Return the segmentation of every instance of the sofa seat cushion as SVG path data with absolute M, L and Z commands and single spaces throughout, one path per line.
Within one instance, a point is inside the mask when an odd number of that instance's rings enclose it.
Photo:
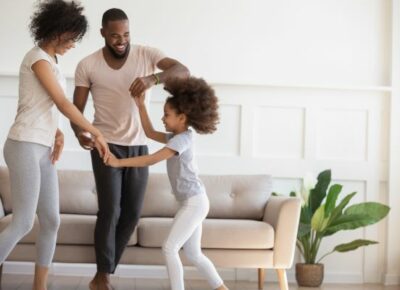
M 262 221 L 248 220 L 218 219 L 207 219 L 203 222 L 202 239 L 202 248 L 215 249 L 271 249 L 274 245 L 274 230 L 272 226 Z M 166 239 L 172 225 L 173 218 L 142 218 L 139 223 L 138 234 L 138 244 L 143 247 L 161 247 Z
M 271 195 L 272 187 L 272 181 L 271 176 L 267 175 L 200 175 L 200 178 L 204 184 L 210 203 L 210 209 L 207 217 L 217 219 L 241 219 L 262 220 L 266 203 Z M 173 194 L 167 174 L 157 173 L 151 173 L 149 178 L 143 204 L 142 217 L 166 217 L 173 218 L 180 207 Z
M 96 219 L 96 215 L 60 214 L 61 221 L 58 233 L 57 240 L 57 244 L 68 245 L 94 245 L 94 232 Z M 28 244 L 31 243 L 35 243 L 37 236 L 39 233 L 39 226 L 38 219 L 36 218 L 34 226 L 30 233 L 29 233 L 19 242 L 22 243 Z M 10 214 L 0 220 L 0 232 L 10 223 L 12 218 L 12 214 Z M 137 244 L 137 231 L 135 230 L 130 239 L 128 243 L 129 247 Z

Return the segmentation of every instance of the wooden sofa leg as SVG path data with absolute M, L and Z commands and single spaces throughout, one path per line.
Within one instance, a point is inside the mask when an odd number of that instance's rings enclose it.
M 0 290 L 2 289 L 2 278 L 3 268 L 3 264 L 0 264 Z
M 265 270 L 263 268 L 259 268 L 258 271 L 258 289 L 261 290 L 263 289 L 265 276 Z
M 289 290 L 287 278 L 286 274 L 286 270 L 284 269 L 277 269 L 278 278 L 280 287 L 280 290 Z

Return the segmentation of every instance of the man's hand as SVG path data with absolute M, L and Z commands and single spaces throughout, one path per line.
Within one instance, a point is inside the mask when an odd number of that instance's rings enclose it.
M 64 145 L 64 136 L 61 130 L 57 129 L 56 135 L 55 136 L 55 140 L 53 148 L 53 150 L 50 157 L 51 159 L 52 164 L 55 164 L 59 159 L 61 155 Z
M 107 159 L 110 153 L 108 145 L 103 136 L 101 135 L 97 137 L 93 138 L 91 134 L 88 132 L 82 131 L 78 133 L 77 137 L 82 148 L 86 149 L 87 150 L 93 150 L 95 147 L 98 151 L 100 156 L 103 159 L 104 163 Z
M 136 78 L 131 85 L 129 89 L 130 92 L 132 97 L 134 97 L 138 96 L 142 94 L 148 89 L 154 85 L 155 85 L 156 81 L 156 79 L 152 76 L 151 75 L 149 76 Z
M 87 150 L 91 150 L 95 147 L 95 143 L 89 132 L 81 131 L 80 131 L 77 136 L 79 142 L 82 148 L 86 149 Z

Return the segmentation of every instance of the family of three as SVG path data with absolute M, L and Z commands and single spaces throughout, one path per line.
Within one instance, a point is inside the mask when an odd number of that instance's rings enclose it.
M 55 163 L 61 155 L 64 143 L 64 135 L 58 127 L 58 116 L 60 112 L 71 121 L 71 125 L 82 147 L 90 150 L 99 206 L 94 235 L 97 271 L 88 288 L 95 290 L 112 289 L 110 274 L 114 273 L 129 239 L 139 220 L 148 177 L 148 166 L 166 159 L 167 170 L 173 192 L 180 205 L 169 234 L 162 247 L 172 290 L 184 290 L 183 268 L 178 253 L 182 247 L 190 263 L 194 264 L 208 281 L 211 289 L 227 289 L 212 263 L 201 251 L 202 222 L 208 213 L 209 203 L 204 186 L 198 177 L 194 164 L 193 137 L 192 129 L 201 134 L 207 134 L 215 131 L 218 120 L 218 101 L 213 89 L 202 79 L 190 77 L 188 69 L 178 61 L 164 55 L 160 50 L 145 46 L 131 45 L 128 16 L 121 10 L 114 8 L 103 13 L 101 34 L 105 42 L 104 47 L 84 58 L 76 67 L 74 99 L 73 104 L 68 100 L 65 93 L 66 83 L 59 67 L 57 57 L 62 56 L 84 36 L 88 25 L 82 6 L 74 1 L 48 0 L 40 2 L 31 19 L 30 30 L 36 44 L 24 57 L 20 67 L 18 111 L 4 146 L 4 156 L 10 175 L 13 211 L 12 221 L 0 234 L 0 265 L 4 262 L 19 240 L 31 230 L 37 213 L 40 229 L 36 243 L 37 253 L 33 286 L 34 290 L 47 289 L 48 270 L 54 254 L 58 229 L 60 221 L 58 183 Z M 162 120 L 165 126 L 166 133 L 154 130 L 146 109 L 145 96 L 148 89 L 162 82 L 170 95 L 165 102 Z M 90 93 L 92 95 L 95 111 L 93 124 L 82 116 Z M 166 144 L 162 149 L 152 154 L 148 154 L 147 138 Z

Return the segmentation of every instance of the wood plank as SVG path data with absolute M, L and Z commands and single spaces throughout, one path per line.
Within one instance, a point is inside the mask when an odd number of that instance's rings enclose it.
M 143 278 L 124 278 L 113 276 L 112 281 L 115 290 L 170 290 L 169 281 L 165 279 Z M 49 280 L 48 290 L 88 290 L 88 284 L 92 277 L 54 276 L 50 275 Z M 32 290 L 33 275 L 26 275 L 4 274 L 2 281 L 2 286 L 1 290 Z M 391 286 L 387 286 L 375 284 L 323 284 L 318 290 L 335 290 L 339 289 L 344 290 L 400 290 L 399 285 Z M 258 281 L 224 281 L 230 290 L 258 290 Z M 210 290 L 208 283 L 204 280 L 185 280 L 186 290 Z M 264 289 L 269 290 L 280 290 L 278 283 L 265 283 Z M 289 290 L 300 290 L 305 289 L 299 287 L 295 284 L 291 284 Z

